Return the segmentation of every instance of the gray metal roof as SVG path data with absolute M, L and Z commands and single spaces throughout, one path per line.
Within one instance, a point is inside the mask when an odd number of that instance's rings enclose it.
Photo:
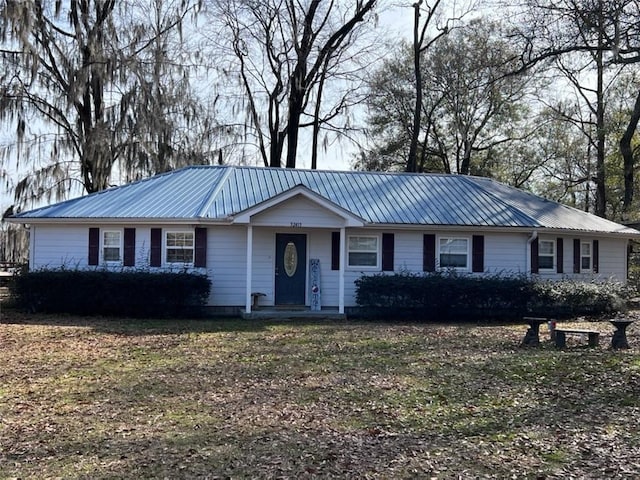
M 455 175 L 330 171 L 228 166 L 193 166 L 64 202 L 18 214 L 14 218 L 28 223 L 28 219 L 141 219 L 224 220 L 299 185 L 303 186 L 372 224 L 510 227 L 564 229 L 618 234 L 632 236 L 640 235 L 636 230 L 542 198 L 486 178 Z

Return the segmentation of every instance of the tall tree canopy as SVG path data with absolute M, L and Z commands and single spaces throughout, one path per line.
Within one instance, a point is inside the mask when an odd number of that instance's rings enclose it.
M 612 65 L 628 65 L 640 62 L 640 4 L 634 0 L 527 0 L 517 22 L 518 30 L 513 39 L 523 44 L 520 60 L 520 69 L 526 69 L 549 60 L 556 62 L 560 69 L 580 92 L 586 106 L 592 113 L 593 132 L 584 131 L 595 148 L 596 167 L 591 179 L 596 189 L 595 214 L 606 217 L 606 150 L 605 99 L 607 84 L 607 69 Z M 633 198 L 634 170 L 634 160 L 630 143 L 640 118 L 640 91 L 638 94 L 636 104 L 630 116 L 626 132 L 620 139 L 620 147 L 624 161 L 625 189 L 623 201 L 626 210 L 630 207 Z M 589 69 L 592 73 L 590 82 L 583 76 Z
M 182 24 L 198 9 L 192 2 L 89 0 L 46 1 L 42 0 L 0 1 L 0 39 L 2 43 L 2 58 L 0 120 L 14 123 L 17 141 L 2 149 L 0 160 L 5 166 L 11 159 L 18 158 L 16 168 L 23 174 L 16 186 L 16 201 L 21 204 L 44 197 L 64 198 L 78 181 L 83 191 L 93 192 L 107 188 L 116 174 L 135 179 L 141 170 L 148 174 L 174 167 L 171 151 L 181 144 L 174 137 L 179 125 L 186 125 L 195 115 L 188 78 L 188 58 L 180 48 Z
M 522 123 L 526 109 L 526 98 L 531 80 L 527 75 L 513 76 L 505 75 L 514 66 L 509 63 L 514 53 L 506 41 L 501 38 L 499 26 L 487 20 L 479 19 L 440 38 L 435 48 L 424 51 L 421 66 L 422 91 L 421 100 L 422 118 L 414 168 L 408 170 L 467 174 L 476 172 L 480 162 L 473 163 L 473 156 L 479 156 L 500 144 L 516 140 L 525 135 Z M 412 57 L 406 46 L 398 58 L 389 61 L 372 76 L 370 104 L 372 130 L 378 139 L 378 145 L 362 157 L 360 168 L 389 169 L 406 169 L 414 126 L 411 113 L 416 93 L 415 77 L 412 70 Z

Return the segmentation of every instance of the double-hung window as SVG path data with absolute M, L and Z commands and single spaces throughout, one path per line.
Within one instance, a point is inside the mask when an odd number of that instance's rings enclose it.
M 167 264 L 192 264 L 194 261 L 194 233 L 186 231 L 167 231 L 165 238 L 165 260 Z
M 591 242 L 581 242 L 580 251 L 580 268 L 581 272 L 591 272 L 592 266 L 591 268 L 592 250 Z
M 348 236 L 348 267 L 362 267 L 379 268 L 378 256 L 379 244 L 377 236 Z
M 102 261 L 106 263 L 118 263 L 122 262 L 122 232 L 117 230 L 103 230 L 102 235 Z
M 552 240 L 539 240 L 539 250 L 538 255 L 539 269 L 544 270 L 554 270 L 555 250 L 555 242 Z
M 468 270 L 469 266 L 469 239 L 462 237 L 439 237 L 438 250 L 439 267 L 442 269 Z

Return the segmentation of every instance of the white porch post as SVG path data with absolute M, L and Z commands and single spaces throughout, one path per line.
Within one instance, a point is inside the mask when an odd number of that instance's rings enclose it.
M 340 242 L 339 261 L 339 313 L 344 315 L 345 307 L 345 280 L 344 276 L 345 272 L 345 258 L 346 236 L 345 238 L 346 230 L 344 226 L 340 230 Z
M 247 263 L 246 268 L 246 300 L 245 309 L 246 313 L 251 313 L 252 301 L 252 258 L 253 236 L 252 225 L 249 224 L 247 227 L 247 238 L 246 259 Z

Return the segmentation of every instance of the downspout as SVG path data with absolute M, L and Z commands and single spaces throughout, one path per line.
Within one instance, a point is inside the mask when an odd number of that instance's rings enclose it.
M 527 242 L 525 256 L 526 274 L 530 279 L 532 275 L 531 270 L 531 244 L 538 238 L 538 234 L 537 230 L 534 230 L 531 235 Z

